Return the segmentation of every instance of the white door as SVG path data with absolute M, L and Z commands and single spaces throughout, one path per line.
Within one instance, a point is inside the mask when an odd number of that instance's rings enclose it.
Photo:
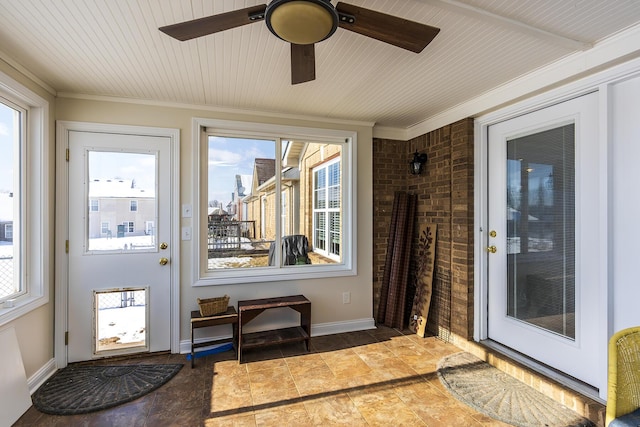
M 171 142 L 170 137 L 78 131 L 69 131 L 69 210 L 68 363 L 121 354 L 169 350 L 171 342 L 171 256 L 172 250 L 170 217 L 171 209 L 170 185 L 171 177 Z
M 488 228 L 487 232 L 488 280 L 488 338 L 591 385 L 598 385 L 597 333 L 600 313 L 598 302 L 600 252 L 598 225 L 599 199 L 597 94 L 588 94 L 572 100 L 490 126 L 488 132 Z

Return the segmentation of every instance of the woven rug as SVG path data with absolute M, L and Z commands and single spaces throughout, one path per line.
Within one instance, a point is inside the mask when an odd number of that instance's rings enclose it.
M 69 415 L 86 413 L 101 410 L 134 400 L 156 389 L 171 379 L 184 365 L 180 364 L 140 364 L 138 365 L 104 366 L 69 366 L 58 371 L 39 388 L 32 396 L 34 406 L 42 412 L 55 415 Z
M 538 427 L 542 426 L 555 427 L 592 427 L 594 423 L 513 377 L 503 372 L 469 353 L 461 352 L 446 357 L 440 360 L 438 367 L 438 375 L 442 383 L 450 392 L 457 399 L 478 411 L 493 418 L 512 425 L 522 427 Z

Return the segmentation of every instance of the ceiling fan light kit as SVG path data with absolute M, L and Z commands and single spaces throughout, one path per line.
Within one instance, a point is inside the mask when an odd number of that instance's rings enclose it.
M 267 5 L 259 5 L 162 27 L 158 29 L 177 40 L 184 41 L 231 29 L 264 20 L 270 32 L 291 44 L 291 84 L 297 84 L 315 80 L 315 44 L 329 38 L 339 27 L 419 54 L 433 39 L 440 30 L 434 27 L 364 8 L 340 2 L 333 6 L 330 0 L 273 0 Z
M 338 14 L 329 1 L 321 0 L 274 0 L 267 6 L 265 17 L 267 27 L 272 33 L 281 39 L 295 44 L 304 45 L 316 43 L 325 40 L 335 32 L 338 26 Z

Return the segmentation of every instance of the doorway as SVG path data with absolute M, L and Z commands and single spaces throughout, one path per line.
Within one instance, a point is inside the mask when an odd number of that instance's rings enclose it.
M 486 182 L 487 213 L 484 234 L 486 247 L 487 338 L 590 386 L 597 388 L 599 381 L 598 337 L 595 333 L 598 323 L 604 321 L 598 303 L 600 285 L 598 279 L 599 250 L 598 239 L 598 145 L 597 94 L 593 93 L 488 126 Z
M 57 293 L 67 297 L 63 299 L 66 339 L 66 363 L 133 353 L 164 351 L 179 352 L 179 305 L 177 229 L 177 172 L 175 168 L 179 151 L 178 132 L 172 130 L 62 122 L 57 125 L 68 150 L 66 155 L 67 175 L 66 183 L 67 215 L 63 221 L 68 237 L 68 247 L 66 289 L 57 288 Z

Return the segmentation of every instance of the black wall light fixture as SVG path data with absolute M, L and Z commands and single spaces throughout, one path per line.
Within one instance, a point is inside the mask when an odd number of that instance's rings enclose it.
M 409 162 L 411 174 L 416 175 L 420 175 L 423 169 L 423 166 L 426 162 L 428 158 L 426 153 L 419 153 L 416 151 L 413 155 L 413 159 Z

